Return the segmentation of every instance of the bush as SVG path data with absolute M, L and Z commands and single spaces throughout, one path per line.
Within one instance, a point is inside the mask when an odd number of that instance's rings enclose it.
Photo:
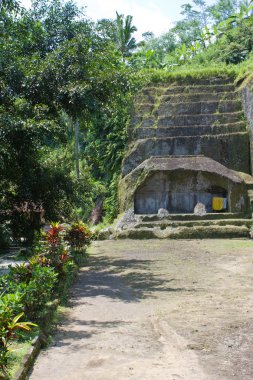
M 19 304 L 20 309 L 24 311 L 27 318 L 36 321 L 40 320 L 45 304 L 52 299 L 54 292 L 54 288 L 57 281 L 57 275 L 53 269 L 48 267 L 43 267 L 39 265 L 18 265 L 10 269 L 10 273 L 5 278 L 5 287 L 6 297 L 13 297 L 16 301 L 18 307 Z M 12 306 L 13 311 L 12 315 L 14 316 L 17 310 Z
M 56 284 L 57 280 L 57 275 L 52 268 L 44 267 L 37 265 L 32 268 L 32 275 L 30 280 L 28 284 L 20 285 L 21 289 L 23 285 L 24 291 L 22 301 L 25 307 L 25 313 L 28 319 L 39 322 L 43 315 L 43 311 L 46 304 L 48 302 L 53 298 L 54 292 L 54 288 Z
M 69 288 L 73 282 L 78 272 L 78 267 L 76 263 L 72 260 L 70 260 L 64 264 L 63 269 L 63 273 L 60 279 L 59 278 L 58 288 L 57 286 L 58 293 L 62 302 L 65 303 L 68 297 L 68 292 Z
M 16 331 L 20 330 L 29 331 L 31 326 L 33 326 L 33 324 L 29 322 L 21 322 L 19 321 L 23 315 L 24 306 L 22 302 L 22 293 L 18 289 L 15 293 L 7 294 L 9 293 L 3 294 L 7 287 L 7 278 L 1 278 L 0 289 L 0 307 L 0 372 L 0 378 L 1 376 L 1 371 L 5 376 L 5 369 L 7 364 L 10 340 L 14 338 Z
M 78 270 L 77 262 L 77 258 L 83 256 L 84 249 L 90 243 L 91 237 L 91 231 L 83 223 L 79 222 L 72 225 L 65 235 L 65 229 L 58 223 L 53 223 L 47 233 L 43 234 L 43 241 L 37 236 L 38 243 L 33 250 L 37 255 L 32 257 L 27 264 L 16 265 L 10 268 L 8 274 L 0 278 L 0 370 L 4 372 L 7 361 L 9 340 L 13 337 L 15 337 L 14 330 L 23 330 L 27 331 L 34 325 L 30 322 L 18 322 L 23 316 L 26 320 L 31 320 L 40 324 L 46 320 L 48 312 L 48 305 L 55 295 L 59 295 L 63 302 L 66 298 L 69 287 L 73 282 Z M 74 254 L 75 263 L 72 259 L 69 249 L 66 245 L 67 241 L 74 248 L 75 256 Z
M 33 248 L 33 252 L 36 252 L 36 256 L 32 257 L 29 264 L 35 265 L 39 265 L 45 267 L 50 267 L 54 269 L 59 275 L 63 275 L 63 267 L 65 263 L 71 259 L 71 257 L 63 238 L 65 231 L 63 227 L 58 223 L 52 223 L 49 229 L 46 233 L 42 233 L 41 237 L 44 241 L 39 240 Z
M 32 276 L 32 266 L 30 265 L 24 264 L 20 264 L 9 268 L 9 271 L 8 278 L 11 283 L 19 284 L 20 283 L 25 283 L 27 284 L 30 280 Z
M 76 222 L 78 223 L 73 223 L 69 229 L 68 229 L 64 238 L 67 243 L 75 250 L 83 250 L 87 247 L 86 246 L 90 244 L 92 236 L 92 233 L 89 228 L 85 224 L 81 222 Z
M 15 315 L 19 314 L 24 311 L 24 306 L 22 303 L 22 294 L 17 290 L 13 293 L 2 294 L 0 298 L 0 314 L 1 316 L 0 321 L 4 321 L 6 319 L 10 319 L 14 317 Z

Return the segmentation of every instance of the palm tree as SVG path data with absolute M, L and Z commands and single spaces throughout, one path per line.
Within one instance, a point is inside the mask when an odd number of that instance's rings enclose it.
M 118 12 L 116 12 L 116 17 L 117 15 L 115 22 L 116 29 L 115 30 L 115 40 L 118 51 L 119 49 L 124 57 L 130 56 L 132 51 L 136 48 L 137 44 L 136 45 L 136 40 L 133 36 L 132 38 L 133 33 L 137 31 L 137 28 L 133 25 L 132 24 L 133 16 L 129 15 L 126 16 L 118 14 Z

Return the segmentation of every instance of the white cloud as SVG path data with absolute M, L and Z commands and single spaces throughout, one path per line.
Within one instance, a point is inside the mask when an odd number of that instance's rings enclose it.
M 146 1 L 144 0 L 83 0 L 76 0 L 76 3 L 80 6 L 86 6 L 86 15 L 95 20 L 105 18 L 109 18 L 114 19 L 116 16 L 116 11 L 121 14 L 127 15 L 129 14 L 133 16 L 133 24 L 137 27 L 138 31 L 136 34 L 136 39 L 140 39 L 143 32 L 152 31 L 156 36 L 168 31 L 172 24 L 170 18 L 163 13 L 161 7 L 157 6 L 153 0 Z M 28 8 L 31 4 L 31 0 L 22 0 L 21 4 Z
M 22 6 L 25 6 L 23 7 L 29 8 L 31 4 L 31 0 L 22 0 L 21 2 Z
M 79 1 L 79 4 L 84 3 L 87 5 L 86 14 L 95 20 L 102 18 L 115 18 L 116 10 L 121 14 L 127 15 L 129 14 L 133 16 L 133 24 L 138 28 L 138 32 L 136 33 L 136 37 L 140 39 L 142 34 L 147 31 L 152 31 L 156 35 L 160 34 L 167 31 L 171 26 L 171 22 L 170 18 L 163 14 L 162 10 L 152 1 L 147 2 L 143 5 L 135 0 L 87 0 L 84 2 Z

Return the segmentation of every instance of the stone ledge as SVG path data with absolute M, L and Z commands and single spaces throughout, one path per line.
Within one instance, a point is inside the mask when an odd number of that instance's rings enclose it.
M 207 238 L 211 239 L 224 238 L 249 238 L 250 230 L 247 226 L 229 226 L 211 226 L 191 227 L 169 228 L 163 229 L 157 228 L 149 229 L 151 228 L 132 229 L 124 230 L 117 233 L 115 237 L 117 239 L 171 239 L 202 239 Z
M 18 371 L 16 373 L 13 378 L 13 380 L 25 380 L 27 375 L 40 351 L 42 343 L 42 339 L 40 335 L 35 338 L 29 351 L 25 356 Z

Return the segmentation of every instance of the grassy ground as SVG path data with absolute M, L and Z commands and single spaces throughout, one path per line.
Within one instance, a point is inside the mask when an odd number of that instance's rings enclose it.
M 29 334 L 20 334 L 18 339 L 14 340 L 11 345 L 10 348 L 9 358 L 8 369 L 8 374 L 10 378 L 14 378 L 13 377 L 20 367 L 21 363 L 22 363 L 25 356 L 28 353 L 32 346 L 33 340 L 37 337 L 39 333 L 39 329 L 38 328 L 34 328 Z

